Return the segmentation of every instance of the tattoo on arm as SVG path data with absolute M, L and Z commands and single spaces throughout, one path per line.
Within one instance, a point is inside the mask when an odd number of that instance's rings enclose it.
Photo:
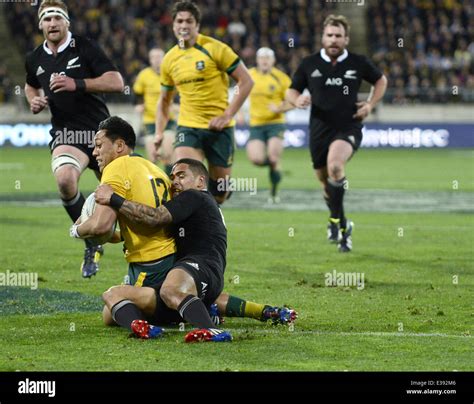
M 151 227 L 155 227 L 159 225 L 167 224 L 172 222 L 172 217 L 170 213 L 166 207 L 162 206 L 155 208 L 138 203 L 126 200 L 120 208 L 119 213 L 124 215 L 128 219 L 137 224 L 143 224 Z

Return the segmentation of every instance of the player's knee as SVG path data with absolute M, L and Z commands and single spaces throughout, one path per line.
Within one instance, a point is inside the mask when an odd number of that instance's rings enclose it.
M 182 299 L 180 299 L 181 295 L 176 287 L 169 285 L 163 284 L 163 285 L 160 290 L 160 296 L 164 303 L 170 308 L 176 310 L 180 303 Z
M 78 189 L 78 173 L 76 169 L 72 167 L 65 166 L 56 172 L 56 180 L 59 192 L 62 199 L 66 200 L 74 198 L 76 196 Z
M 110 308 L 112 306 L 120 299 L 119 286 L 114 286 L 103 292 L 102 297 L 103 302 Z
M 330 178 L 336 180 L 337 180 L 341 179 L 344 175 L 344 164 L 338 161 L 336 161 L 328 164 L 328 173 Z

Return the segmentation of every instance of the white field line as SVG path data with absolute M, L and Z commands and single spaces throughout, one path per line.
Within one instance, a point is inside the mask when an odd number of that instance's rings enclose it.
M 338 336 L 357 336 L 380 337 L 414 337 L 431 338 L 435 337 L 440 338 L 453 338 L 470 339 L 474 338 L 473 336 L 467 335 L 466 336 L 462 335 L 439 333 L 424 333 L 402 332 L 374 332 L 370 331 L 364 332 L 338 332 L 309 330 L 303 330 L 299 331 L 296 325 L 292 332 L 288 327 L 277 327 L 274 329 L 263 328 L 265 329 L 228 328 L 226 328 L 224 323 L 224 329 L 230 332 L 236 332 L 240 333 L 247 332 L 251 335 L 254 334 L 273 334 L 284 335 L 284 333 L 292 334 L 305 335 Z M 180 332 L 182 333 L 191 331 L 191 327 L 181 332 L 179 329 L 168 329 L 165 327 L 165 332 Z

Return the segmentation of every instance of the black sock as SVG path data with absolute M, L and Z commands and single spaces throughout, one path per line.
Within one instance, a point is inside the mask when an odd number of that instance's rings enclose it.
M 198 328 L 215 328 L 215 325 L 212 320 L 206 307 L 200 298 L 193 295 L 187 295 L 183 300 L 178 307 L 178 311 L 182 318 L 183 318 L 189 323 Z
M 347 221 L 344 212 L 344 208 L 342 204 L 341 208 L 340 219 L 340 227 L 341 229 L 345 229 L 347 225 Z
M 128 300 L 122 300 L 114 305 L 111 310 L 112 316 L 115 322 L 121 326 L 128 329 L 132 331 L 131 327 L 131 323 L 135 320 L 147 320 L 142 312 L 132 301 Z
M 61 199 L 64 207 L 72 221 L 75 222 L 81 215 L 81 213 L 82 207 L 85 201 L 85 199 L 82 193 L 78 192 L 72 199 L 68 200 Z
M 323 192 L 323 197 L 327 206 L 329 210 L 331 210 L 330 201 L 328 188 L 326 185 L 325 190 L 324 194 Z
M 270 180 L 273 186 L 276 186 L 281 180 L 282 176 L 280 171 L 279 170 L 275 170 L 271 168 L 270 169 Z
M 346 179 L 344 178 L 338 181 L 335 181 L 329 178 L 328 179 L 327 189 L 329 197 L 330 213 L 331 221 L 335 223 L 339 223 L 340 221 L 341 213 L 343 209 L 343 199 L 345 190 L 344 186 Z

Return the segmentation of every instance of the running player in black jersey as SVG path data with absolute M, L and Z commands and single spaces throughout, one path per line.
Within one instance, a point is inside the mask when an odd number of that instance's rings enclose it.
M 292 83 L 285 98 L 297 108 L 306 108 L 311 106 L 310 127 L 310 150 L 313 164 L 316 174 L 324 189 L 324 196 L 330 211 L 328 230 L 328 238 L 331 242 L 338 243 L 339 252 L 348 252 L 352 250 L 352 233 L 353 223 L 347 220 L 344 213 L 343 202 L 344 192 L 347 185 L 345 174 L 345 166 L 362 142 L 362 120 L 368 116 L 373 108 L 382 98 L 386 90 L 387 80 L 380 70 L 366 57 L 345 50 L 349 42 L 349 27 L 347 19 L 343 16 L 329 15 L 324 22 L 321 51 L 304 58 L 293 77 Z M 362 79 L 374 85 L 373 90 L 367 101 L 357 102 L 357 95 Z M 311 96 L 302 93 L 305 89 L 309 90 Z
M 26 78 L 25 91 L 32 113 L 37 114 L 48 106 L 51 112 L 51 132 L 52 170 L 58 186 L 60 197 L 67 212 L 74 223 L 79 217 L 85 200 L 78 187 L 80 176 L 87 166 L 99 174 L 96 160 L 92 156 L 94 145 L 94 134 L 100 122 L 110 116 L 102 92 L 122 92 L 124 83 L 120 74 L 98 45 L 86 38 L 72 34 L 69 30 L 70 23 L 67 6 L 60 0 L 43 0 L 38 10 L 39 26 L 45 38 L 45 42 L 26 56 Z M 84 260 L 81 267 L 83 277 L 89 278 L 98 271 L 98 261 L 103 251 L 101 246 L 94 246 L 86 241 Z

